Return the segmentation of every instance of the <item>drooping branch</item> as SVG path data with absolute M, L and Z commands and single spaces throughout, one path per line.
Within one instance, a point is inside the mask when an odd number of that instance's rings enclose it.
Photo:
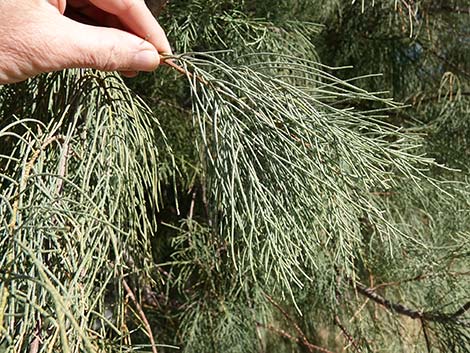
M 470 302 L 465 303 L 462 307 L 455 312 L 451 314 L 415 310 L 399 303 L 395 303 L 390 300 L 385 298 L 378 294 L 372 289 L 358 282 L 353 282 L 350 278 L 350 282 L 358 292 L 378 304 L 390 310 L 402 315 L 415 319 L 438 322 L 442 323 L 451 321 L 458 320 L 458 317 L 462 315 L 470 309 Z

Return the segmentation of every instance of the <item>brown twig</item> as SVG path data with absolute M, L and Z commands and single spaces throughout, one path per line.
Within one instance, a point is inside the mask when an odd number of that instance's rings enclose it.
M 367 304 L 370 300 L 371 299 L 367 298 L 365 300 L 352 316 L 349 320 L 350 323 L 359 315 L 366 306 Z
M 295 320 L 293 320 L 290 316 L 273 298 L 266 294 L 264 294 L 268 301 L 281 312 L 286 319 L 290 322 L 291 322 L 297 332 L 304 342 L 308 342 L 306 336 L 298 325 Z
M 203 78 L 199 76 L 194 74 L 183 67 L 179 65 L 174 62 L 175 56 L 171 55 L 166 55 L 162 52 L 161 60 L 166 64 L 174 69 L 183 75 L 187 76 L 187 77 L 196 79 L 198 81 L 204 85 L 209 85 L 209 82 L 207 81 Z
M 380 305 L 390 310 L 413 319 L 418 319 L 443 323 L 455 320 L 460 316 L 470 309 L 470 302 L 465 303 L 461 308 L 454 313 L 450 314 L 431 312 L 425 312 L 406 307 L 402 304 L 393 302 L 376 293 L 372 288 L 369 288 L 359 282 L 355 282 L 350 278 L 350 282 L 358 292 Z
M 335 316 L 335 322 L 336 324 L 340 329 L 343 334 L 350 343 L 355 349 L 358 352 L 362 352 L 362 349 L 358 346 L 356 341 L 352 336 L 346 329 L 342 324 L 338 316 Z
M 425 340 L 426 346 L 428 353 L 431 353 L 431 346 L 430 339 L 429 339 L 426 327 L 426 322 L 421 318 L 420 320 L 423 333 Z
M 197 187 L 193 187 L 191 190 L 191 201 L 189 210 L 188 215 L 188 220 L 192 220 L 194 212 L 195 202 L 197 194 Z
M 142 321 L 143 322 L 148 334 L 152 348 L 152 352 L 154 353 L 158 353 L 155 342 L 151 327 L 145 314 L 137 300 L 134 294 L 124 278 L 123 278 L 122 282 L 127 295 L 133 302 Z
M 301 338 L 295 337 L 290 334 L 287 332 L 270 324 L 265 325 L 257 322 L 257 326 L 260 327 L 267 329 L 275 333 L 280 336 L 298 344 L 301 344 L 305 346 L 309 351 L 310 352 L 316 352 L 314 351 L 325 353 L 335 353 L 325 348 L 311 344 L 310 342 L 306 342 Z
M 290 315 L 270 296 L 265 293 L 263 294 L 269 302 L 277 309 L 281 312 L 281 313 L 287 320 L 287 321 L 291 323 L 297 332 L 299 337 L 296 342 L 303 344 L 310 352 L 317 351 L 328 353 L 333 353 L 326 349 L 312 344 L 310 343 L 305 334 L 294 319 L 292 319 Z M 291 335 L 290 338 L 291 340 L 294 339 Z

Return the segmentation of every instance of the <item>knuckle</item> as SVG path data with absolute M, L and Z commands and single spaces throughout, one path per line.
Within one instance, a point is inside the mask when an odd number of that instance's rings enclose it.
M 107 71 L 114 71 L 119 69 L 119 51 L 117 47 L 116 43 L 111 43 L 101 50 L 90 53 L 90 60 L 92 67 L 102 70 Z

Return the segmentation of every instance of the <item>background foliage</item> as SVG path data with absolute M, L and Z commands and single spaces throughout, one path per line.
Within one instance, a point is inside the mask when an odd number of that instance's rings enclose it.
M 469 308 L 470 158 L 470 9 L 465 1 L 410 0 L 342 1 L 337 0 L 229 1 L 177 0 L 152 4 L 178 55 L 157 71 L 125 82 L 118 75 L 79 70 L 44 75 L 21 84 L 0 87 L 0 351 L 13 352 L 149 351 L 222 352 L 465 352 L 470 350 Z

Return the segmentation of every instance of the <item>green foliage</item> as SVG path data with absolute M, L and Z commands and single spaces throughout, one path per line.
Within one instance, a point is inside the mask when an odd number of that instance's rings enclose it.
M 4 316 L 2 322 L 3 345 L 10 347 L 7 351 L 27 350 L 30 343 L 32 332 L 42 336 L 44 346 L 60 344 L 64 351 L 75 351 L 81 346 L 93 351 L 92 337 L 88 331 L 93 327 L 101 327 L 93 336 L 106 338 L 106 330 L 102 321 L 106 311 L 106 300 L 111 300 L 116 322 L 106 325 L 125 337 L 120 328 L 124 319 L 122 303 L 111 298 L 113 288 L 120 288 L 119 280 L 123 275 L 126 257 L 135 258 L 141 268 L 147 266 L 150 259 L 149 238 L 155 228 L 153 212 L 157 209 L 159 194 L 159 175 L 161 159 L 154 143 L 157 137 L 151 132 L 159 126 L 151 117 L 145 105 L 115 77 L 77 71 L 52 75 L 17 86 L 2 88 L 1 136 L 10 143 L 3 145 L 1 218 L 2 244 L 0 266 L 2 273 L 1 293 Z M 22 90 L 21 98 L 16 95 L 17 88 Z M 165 139 L 161 132 L 158 139 Z
M 470 187 L 469 170 L 469 20 L 464 1 L 406 0 L 360 1 L 218 1 L 182 0 L 168 2 L 160 19 L 178 53 L 156 72 L 123 82 L 117 75 L 80 70 L 44 75 L 21 84 L 0 87 L 0 352 L 139 352 L 298 352 L 466 352 L 470 349 L 469 310 Z

